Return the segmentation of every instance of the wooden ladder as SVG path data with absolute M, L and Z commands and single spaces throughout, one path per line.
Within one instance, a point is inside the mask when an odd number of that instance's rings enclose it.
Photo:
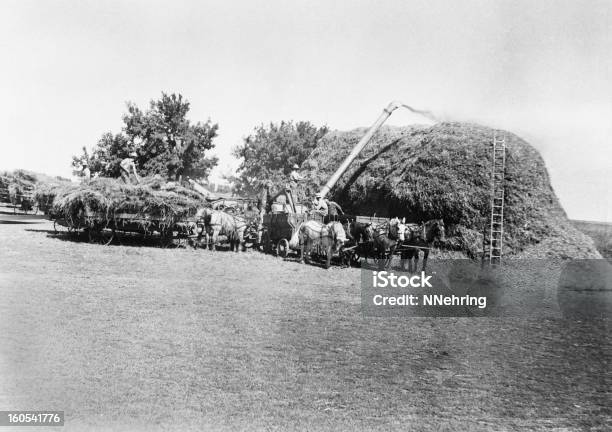
M 504 209 L 504 187 L 505 165 L 505 134 L 500 135 L 495 132 L 493 142 L 493 150 L 491 180 L 491 216 L 488 248 L 489 262 L 492 264 L 500 264 L 502 257 Z

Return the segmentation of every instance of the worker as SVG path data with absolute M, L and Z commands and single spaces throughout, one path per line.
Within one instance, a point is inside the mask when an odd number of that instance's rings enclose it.
M 88 162 L 87 161 L 83 161 L 82 163 L 82 167 L 81 171 L 82 175 L 82 181 L 84 182 L 88 182 L 91 178 L 91 172 L 88 166 Z
M 136 152 L 131 152 L 128 157 L 123 159 L 120 163 L 121 177 L 125 183 L 130 184 L 134 184 L 132 177 L 133 172 L 135 183 L 137 184 L 141 181 L 137 173 L 135 164 L 134 160 L 137 156 Z
M 299 165 L 297 164 L 293 164 L 292 169 L 292 170 L 289 175 L 289 182 L 286 187 L 286 188 L 291 190 L 293 191 L 297 191 L 298 189 L 298 182 L 304 181 L 304 177 L 299 173 Z
M 314 211 L 320 214 L 325 218 L 328 214 L 328 206 L 326 200 L 323 199 L 321 193 L 317 193 L 313 202 L 314 206 Z
M 295 203 L 297 198 L 298 200 L 300 195 L 301 191 L 297 184 L 305 179 L 299 172 L 299 164 L 292 164 L 292 170 L 289 175 L 289 182 L 286 186 L 286 190 L 287 200 L 291 203 Z
M 343 214 L 343 211 L 340 205 L 333 201 L 328 200 L 324 199 L 328 209 L 328 220 L 324 220 L 324 222 L 333 221 L 339 220 L 339 216 Z
M 298 182 L 304 180 L 304 178 L 299 172 L 299 165 L 297 164 L 293 164 L 292 169 L 290 173 L 290 181 L 293 182 Z

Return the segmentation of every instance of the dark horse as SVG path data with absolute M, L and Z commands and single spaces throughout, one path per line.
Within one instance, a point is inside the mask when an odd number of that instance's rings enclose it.
M 343 221 L 343 227 L 345 230 L 348 242 L 343 249 L 343 264 L 347 264 L 349 267 L 352 264 L 358 264 L 360 257 L 364 257 L 366 261 L 369 255 L 372 255 L 373 251 L 373 245 L 372 230 L 370 229 L 371 223 L 358 222 L 351 219 L 347 219 Z
M 399 227 L 401 244 L 405 248 L 401 254 L 401 269 L 405 271 L 405 261 L 408 260 L 408 273 L 416 272 L 418 268 L 419 252 L 421 249 L 424 253 L 422 271 L 426 270 L 427 261 L 430 249 L 435 240 L 439 240 L 443 241 L 445 237 L 445 229 L 443 219 L 435 219 L 419 224 L 406 224 L 400 223 Z
M 379 268 L 388 268 L 390 265 L 394 254 L 400 240 L 399 232 L 400 230 L 400 222 L 398 218 L 393 218 L 388 223 L 376 228 L 370 227 L 369 229 L 373 238 L 374 254 L 378 262 Z

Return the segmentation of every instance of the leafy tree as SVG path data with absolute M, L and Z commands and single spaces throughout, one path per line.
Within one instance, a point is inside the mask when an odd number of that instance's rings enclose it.
M 242 160 L 237 175 L 233 180 L 239 193 L 250 194 L 259 192 L 262 186 L 269 185 L 277 189 L 287 183 L 287 177 L 293 164 L 301 165 L 307 158 L 316 146 L 318 141 L 328 130 L 327 126 L 318 128 L 309 122 L 300 121 L 296 123 L 283 121 L 279 124 L 270 123 L 267 127 L 263 125 L 256 127 L 253 133 L 244 139 L 242 144 L 236 147 L 233 152 L 234 156 Z
M 181 95 L 162 93 L 161 99 L 151 101 L 149 110 L 144 112 L 133 103 L 127 102 L 128 111 L 123 117 L 124 126 L 122 133 L 114 135 L 110 132 L 103 135 L 90 155 L 84 147 L 82 156 L 74 156 L 72 164 L 79 173 L 83 159 L 88 161 L 92 172 L 105 176 L 116 177 L 120 175 L 119 164 L 132 151 L 137 152 L 136 163 L 139 172 L 144 176 L 158 174 L 171 179 L 177 179 L 183 175 L 199 178 L 205 178 L 217 163 L 217 157 L 205 157 L 206 151 L 214 147 L 213 139 L 217 136 L 218 124 L 212 124 L 210 120 L 193 124 L 186 118 L 190 105 Z
M 129 142 L 128 138 L 121 134 L 114 135 L 110 132 L 106 132 L 99 140 L 92 153 L 90 154 L 85 146 L 82 149 L 82 154 L 79 156 L 73 156 L 72 166 L 76 169 L 72 173 L 78 176 L 82 174 L 81 171 L 82 163 L 86 160 L 92 173 L 98 173 L 102 176 L 107 177 L 120 177 L 120 169 L 119 165 L 122 160 L 127 157 L 131 151 L 135 150 L 134 146 Z

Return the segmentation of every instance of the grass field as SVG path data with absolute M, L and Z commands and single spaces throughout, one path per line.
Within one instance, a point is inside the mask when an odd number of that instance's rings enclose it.
M 0 259 L 0 409 L 54 409 L 66 411 L 66 430 L 402 430 L 427 431 L 490 430 L 611 430 L 611 354 L 610 321 L 571 321 L 558 319 L 368 318 L 360 313 L 359 270 L 334 268 L 327 271 L 253 252 L 244 254 L 128 246 L 103 246 L 71 241 L 52 235 L 50 222 L 29 220 L 25 223 L 0 223 L 0 236 L 4 244 Z

